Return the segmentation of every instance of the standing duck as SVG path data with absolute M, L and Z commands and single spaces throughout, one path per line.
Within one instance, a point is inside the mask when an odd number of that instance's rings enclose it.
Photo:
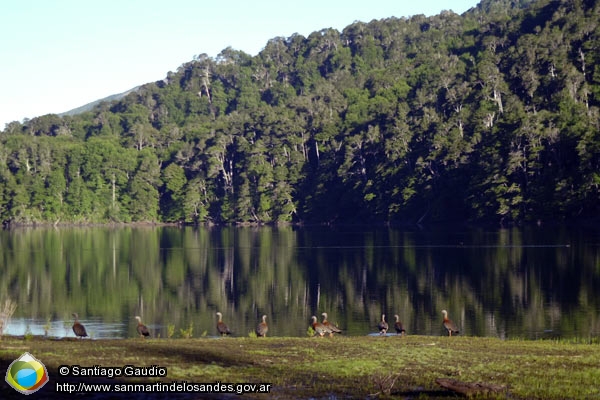
M 77 313 L 73 313 L 72 315 L 75 319 L 74 323 L 72 327 L 73 330 L 75 335 L 80 338 L 86 337 L 88 336 L 85 328 L 78 320 L 78 315 Z
M 216 315 L 218 316 L 217 329 L 217 330 L 221 336 L 226 335 L 230 335 L 231 333 L 230 329 L 228 327 L 222 320 L 222 313 L 217 311 Z
M 138 334 L 143 338 L 151 336 L 148 328 L 142 323 L 141 318 L 140 316 L 135 316 L 136 321 L 137 319 L 138 324 L 136 329 Z
M 385 320 L 385 314 L 382 314 L 381 320 L 378 325 L 378 328 L 380 332 L 380 335 L 386 335 L 387 331 L 389 327 L 388 323 Z
M 394 327 L 398 335 L 403 335 L 405 334 L 405 330 L 403 327 L 403 325 L 399 318 L 399 317 L 396 313 L 395 318 L 395 322 Z
M 318 322 L 317 317 L 313 315 L 311 318 L 311 325 L 312 327 L 315 332 L 314 336 L 318 335 L 322 337 L 327 333 L 332 334 L 332 333 L 331 329 L 327 327 L 322 323 Z
M 342 333 L 342 330 L 338 328 L 335 324 L 331 323 L 327 320 L 328 316 L 328 314 L 324 312 L 322 314 L 323 319 L 322 324 L 331 331 L 330 334 L 332 337 L 334 333 Z
M 256 329 L 256 333 L 258 337 L 266 337 L 266 335 L 268 331 L 268 326 L 266 322 L 266 320 L 267 316 L 265 315 L 262 316 L 262 321 L 257 325 Z
M 444 328 L 448 331 L 448 335 L 450 336 L 454 333 L 459 333 L 459 331 L 457 327 L 453 321 L 448 318 L 448 313 L 446 310 L 442 310 L 443 318 L 443 324 Z

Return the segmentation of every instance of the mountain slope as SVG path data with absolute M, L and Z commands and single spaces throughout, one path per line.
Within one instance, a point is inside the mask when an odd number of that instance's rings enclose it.
M 127 95 L 137 90 L 141 86 L 138 86 L 131 89 L 121 93 L 108 96 L 104 98 L 93 101 L 84 105 L 68 111 L 58 114 L 60 116 L 72 116 L 86 112 L 91 111 L 98 105 L 104 102 L 111 102 L 118 101 L 122 99 Z
M 191 223 L 352 222 L 419 223 L 437 221 L 484 221 L 505 223 L 598 216 L 600 204 L 600 68 L 600 6 L 592 1 L 485 2 L 461 16 L 448 11 L 432 17 L 393 18 L 349 25 L 341 32 L 329 28 L 309 35 L 273 38 L 256 57 L 228 48 L 214 59 L 200 54 L 161 81 L 147 84 L 119 100 L 77 116 L 45 116 L 14 127 L 2 138 L 8 167 L 2 172 L 5 221 L 65 220 L 70 221 L 183 221 Z M 32 195 L 19 194 L 22 186 Z

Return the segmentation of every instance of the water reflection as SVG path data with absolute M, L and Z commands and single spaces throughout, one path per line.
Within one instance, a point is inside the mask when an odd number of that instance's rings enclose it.
M 48 321 L 37 318 L 13 318 L 10 323 L 5 333 L 13 335 L 28 335 L 26 334 L 53 337 L 68 337 L 75 338 L 72 328 L 73 320 Z M 126 323 L 122 322 L 105 322 L 99 318 L 93 318 L 86 320 L 80 319 L 80 321 L 85 327 L 90 338 L 97 339 L 106 339 L 128 337 L 128 328 Z
M 600 298 L 595 295 L 600 287 L 600 243 L 598 230 L 562 227 L 487 231 L 479 229 L 462 230 L 428 229 L 410 231 L 390 228 L 323 228 L 265 227 L 255 228 L 95 227 L 91 228 L 21 229 L 0 232 L 0 302 L 9 297 L 19 305 L 7 332 L 14 334 L 34 333 L 73 337 L 71 312 L 77 312 L 93 338 L 136 337 L 134 316 L 139 314 L 157 337 L 180 336 L 191 328 L 193 336 L 216 336 L 216 311 L 220 311 L 235 336 L 246 336 L 253 331 L 261 315 L 266 313 L 270 336 L 305 336 L 311 315 L 325 313 L 350 336 L 374 333 L 382 312 L 389 316 L 399 314 L 409 334 L 442 335 L 441 310 L 446 309 L 463 334 L 501 337 L 600 336 Z

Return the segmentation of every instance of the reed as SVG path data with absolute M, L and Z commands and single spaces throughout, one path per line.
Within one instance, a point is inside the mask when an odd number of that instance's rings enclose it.
M 3 336 L 4 330 L 8 325 L 18 305 L 9 298 L 7 298 L 0 309 L 0 336 Z

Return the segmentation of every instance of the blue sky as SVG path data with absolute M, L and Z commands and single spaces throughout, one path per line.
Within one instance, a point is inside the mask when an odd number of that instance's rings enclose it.
M 256 56 L 269 39 L 280 36 L 288 37 L 295 33 L 307 36 L 312 32 L 331 27 L 340 30 L 353 22 L 421 14 L 434 15 L 445 9 L 461 14 L 477 4 L 479 0 L 425 0 L 415 1 L 397 0 L 367 1 L 345 0 L 306 0 L 296 3 L 268 0 L 257 3 L 247 1 L 189 0 L 105 0 L 98 2 L 79 0 L 3 0 L 0 4 L 0 131 L 9 122 L 51 113 L 64 112 L 100 98 L 125 91 L 140 84 L 160 80 L 196 55 L 206 53 L 213 58 L 228 46 Z

